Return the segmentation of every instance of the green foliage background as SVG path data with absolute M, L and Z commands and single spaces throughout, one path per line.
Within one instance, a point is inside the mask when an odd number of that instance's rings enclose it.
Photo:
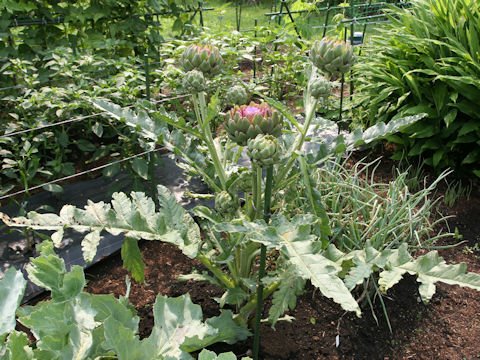
M 386 25 L 381 34 L 372 37 L 372 44 L 357 62 L 356 77 L 358 81 L 356 101 L 359 105 L 358 117 L 363 127 L 382 121 L 387 122 L 394 118 L 419 113 L 427 113 L 428 117 L 405 130 L 400 135 L 391 137 L 391 141 L 398 144 L 395 158 L 420 156 L 430 165 L 439 170 L 449 167 L 468 173 L 473 172 L 480 177 L 480 46 L 479 41 L 480 19 L 480 4 L 473 0 L 418 0 L 413 3 L 412 10 L 392 8 L 390 12 L 391 23 Z
M 0 32 L 3 39 L 0 43 L 0 57 L 20 57 L 27 59 L 44 50 L 59 46 L 82 47 L 110 47 L 115 46 L 119 55 L 130 55 L 134 49 L 138 53 L 138 48 L 163 39 L 159 31 L 160 24 L 154 14 L 160 14 L 173 18 L 173 29 L 182 30 L 185 24 L 191 22 L 191 14 L 184 11 L 198 8 L 199 0 L 146 0 L 142 1 L 122 0 L 92 0 L 70 1 L 48 0 L 39 1 L 27 0 L 0 0 Z M 44 26 L 29 26 L 39 21 Z

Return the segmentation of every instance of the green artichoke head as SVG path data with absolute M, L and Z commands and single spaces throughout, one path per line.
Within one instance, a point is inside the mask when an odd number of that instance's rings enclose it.
M 225 96 L 227 104 L 238 105 L 245 105 L 248 99 L 248 95 L 246 90 L 243 86 L 239 85 L 234 85 L 228 90 Z
M 236 213 L 235 212 L 239 206 L 239 202 L 237 198 L 236 197 L 232 197 L 227 191 L 222 191 L 218 193 L 217 193 L 215 197 L 215 209 L 220 213 L 226 215 L 230 215 L 234 213 Z
M 348 72 L 353 64 L 354 58 L 353 49 L 351 45 L 343 41 L 324 38 L 321 40 L 316 40 L 310 52 L 310 58 L 314 66 L 315 66 L 325 74 L 328 79 L 333 80 Z
M 312 96 L 317 99 L 325 99 L 329 97 L 331 95 L 333 86 L 332 82 L 331 82 L 324 77 L 318 77 L 311 81 L 310 86 L 310 91 Z
M 281 153 L 281 148 L 276 137 L 269 135 L 260 134 L 253 139 L 249 139 L 248 142 L 247 153 L 253 163 L 261 167 L 268 167 L 273 165 L 279 162 Z
M 197 70 L 201 72 L 206 76 L 215 76 L 221 72 L 224 62 L 219 50 L 214 45 L 202 45 L 192 44 L 183 51 L 180 60 L 180 64 L 185 72 L 193 70 Z
M 205 90 L 206 86 L 206 82 L 203 73 L 197 70 L 189 70 L 184 76 L 182 80 L 182 85 L 185 91 L 194 94 L 196 94 L 200 92 Z
M 283 124 L 283 120 L 279 113 L 264 103 L 259 104 L 252 102 L 248 105 L 236 106 L 229 111 L 225 116 L 224 127 L 232 141 L 233 141 L 240 145 L 245 146 L 248 140 L 254 138 L 260 134 L 268 134 L 277 137 L 281 135 Z

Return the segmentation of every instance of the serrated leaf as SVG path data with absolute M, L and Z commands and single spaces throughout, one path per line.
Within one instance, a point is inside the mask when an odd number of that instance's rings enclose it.
M 297 296 L 301 294 L 305 285 L 305 281 L 295 275 L 294 271 L 289 268 L 282 274 L 280 285 L 276 292 L 273 294 L 272 305 L 269 311 L 269 315 L 268 319 L 272 327 L 274 327 L 279 318 L 288 310 L 293 310 L 296 306 Z
M 12 267 L 5 271 L 3 279 L 0 280 L 0 339 L 6 334 L 11 332 L 16 327 L 15 314 L 16 310 L 20 303 L 26 286 L 26 282 L 21 272 Z
M 142 260 L 142 255 L 138 246 L 138 240 L 129 237 L 125 237 L 122 245 L 121 252 L 121 256 L 123 261 L 123 265 L 132 275 L 135 280 L 142 283 L 144 282 L 144 272 L 145 264 Z
M 405 273 L 418 276 L 418 280 L 421 284 L 419 290 L 421 297 L 424 302 L 428 302 L 435 292 L 435 282 L 443 282 L 452 285 L 458 285 L 480 290 L 480 274 L 466 272 L 466 263 L 456 264 L 448 264 L 439 256 L 437 251 L 432 251 L 413 260 L 407 251 L 407 245 L 405 244 L 391 254 L 386 264 L 386 270 L 381 272 L 379 281 L 382 291 L 386 291 L 400 280 Z
M 46 241 L 41 244 L 41 255 L 31 260 L 30 264 L 27 265 L 26 269 L 30 280 L 37 285 L 51 291 L 52 298 L 56 301 L 63 301 L 71 299 L 81 293 L 85 285 L 85 280 L 83 270 L 80 266 L 72 266 L 71 271 L 67 273 L 63 259 L 59 258 L 53 251 L 53 243 Z
M 8 355 L 5 359 L 12 360 L 27 360 L 34 359 L 34 354 L 32 349 L 28 345 L 29 342 L 28 337 L 25 333 L 17 331 L 12 331 L 8 337 L 6 344 L 6 352 Z
M 318 287 L 322 294 L 332 299 L 348 311 L 355 311 L 359 317 L 361 313 L 359 306 L 338 275 L 341 270 L 341 266 L 323 256 L 315 251 L 316 247 L 314 243 L 317 238 L 311 232 L 311 224 L 317 221 L 315 216 L 310 215 L 297 215 L 291 221 L 282 215 L 273 215 L 268 226 L 262 221 L 249 222 L 245 220 L 235 220 L 228 223 L 219 224 L 214 228 L 218 231 L 237 232 L 245 232 L 250 240 L 261 243 L 269 248 L 274 248 L 280 251 L 293 265 L 298 276 L 306 280 L 310 280 L 314 286 Z
M 91 263 L 96 254 L 98 245 L 100 241 L 100 233 L 97 229 L 85 236 L 81 243 L 83 256 L 85 260 L 87 263 Z
M 65 205 L 61 210 L 59 216 L 52 214 L 41 214 L 34 212 L 30 212 L 27 217 L 12 218 L 0 212 L 0 219 L 9 226 L 18 227 L 28 227 L 39 230 L 49 230 L 58 231 L 64 228 L 70 228 L 81 233 L 88 232 L 92 234 L 86 236 L 82 244 L 84 248 L 87 259 L 90 259 L 96 248 L 99 233 L 104 230 L 114 235 L 124 234 L 135 239 L 159 240 L 176 245 L 190 258 L 195 257 L 202 243 L 199 228 L 188 213 L 177 203 L 174 196 L 164 187 L 159 186 L 159 201 L 161 205 L 159 212 L 155 212 L 154 202 L 143 193 L 132 193 L 130 199 L 123 193 L 113 193 L 112 204 L 88 202 L 83 210 L 70 205 Z

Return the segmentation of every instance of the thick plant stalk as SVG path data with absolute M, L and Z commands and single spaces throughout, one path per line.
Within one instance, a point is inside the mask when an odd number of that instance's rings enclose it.
M 258 360 L 259 347 L 260 335 L 260 329 L 262 313 L 263 301 L 263 287 L 262 280 L 265 274 L 266 258 L 266 246 L 262 244 L 261 247 L 260 261 L 260 265 L 258 275 L 258 283 L 257 298 L 255 322 L 254 337 L 253 352 L 253 356 L 254 360 Z M 273 173 L 273 166 L 267 167 L 266 175 L 266 179 L 264 204 L 264 219 L 267 224 L 270 218 L 271 196 L 272 191 Z
M 208 149 L 213 161 L 216 172 L 220 180 L 221 185 L 223 190 L 226 190 L 226 174 L 219 157 L 216 149 L 214 143 L 211 131 L 210 126 L 207 121 L 205 96 L 203 92 L 192 95 L 194 106 L 195 112 L 205 139 L 204 139 Z
M 234 288 L 235 286 L 234 282 L 220 269 L 211 262 L 206 256 L 202 254 L 198 254 L 197 259 L 201 262 L 228 288 Z
M 306 135 L 310 126 L 318 103 L 318 99 L 314 99 L 312 103 L 307 102 L 306 111 L 306 115 L 304 124 L 301 132 L 298 136 L 294 143 L 293 147 L 293 151 L 297 151 L 301 149 L 305 141 Z M 276 178 L 280 180 L 285 179 L 293 165 L 296 157 L 292 153 L 286 165 L 282 168 Z M 278 187 L 281 183 L 281 181 L 277 181 L 275 186 L 273 190 L 278 190 Z

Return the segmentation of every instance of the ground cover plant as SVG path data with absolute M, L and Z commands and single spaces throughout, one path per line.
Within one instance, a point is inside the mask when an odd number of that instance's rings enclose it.
M 191 45 L 185 49 L 178 63 L 183 67 L 185 87 L 192 90 L 193 118 L 185 119 L 163 109 L 135 112 L 107 101 L 94 100 L 95 105 L 135 130 L 145 146 L 153 146 L 159 141 L 181 159 L 181 164 L 188 172 L 201 178 L 209 187 L 215 200 L 214 209 L 200 205 L 192 210 L 197 222 L 175 200 L 174 196 L 160 185 L 156 201 L 140 192 L 114 194 L 111 204 L 90 202 L 83 210 L 68 205 L 57 215 L 31 212 L 25 217 L 11 219 L 4 214 L 1 219 L 8 225 L 55 231 L 51 238 L 58 245 L 67 227 L 87 234 L 81 244 L 87 261 L 93 258 L 102 231 L 125 234 L 122 255 L 124 265 L 137 281 L 144 281 L 144 266 L 138 246 L 139 239 L 159 240 L 176 245 L 186 256 L 199 260 L 208 269 L 207 273 L 187 275 L 183 278 L 212 282 L 225 291 L 218 301 L 227 315 L 232 308 L 235 326 L 255 328 L 253 357 L 257 359 L 262 303 L 268 296 L 273 295 L 268 320 L 274 326 L 287 310 L 294 308 L 297 297 L 309 281 L 324 295 L 359 316 L 362 311 L 356 298 L 360 288 L 369 294 L 385 292 L 400 281 L 406 273 L 418 276 L 420 297 L 426 302 L 432 298 L 438 281 L 480 289 L 480 275 L 466 272 L 465 264 L 448 265 L 434 250 L 414 258 L 410 253 L 416 248 L 431 244 L 436 239 L 430 235 L 429 213 L 433 207 L 426 196 L 433 188 L 411 195 L 406 188 L 404 174 L 384 189 L 385 196 L 377 194 L 374 183 L 365 190 L 359 174 L 369 171 L 369 167 L 356 167 L 354 174 L 342 175 L 342 160 L 331 161 L 331 157 L 390 135 L 422 118 L 422 114 L 375 125 L 367 130 L 339 136 L 328 144 L 319 142 L 319 150 L 309 155 L 304 149 L 310 128 L 332 123 L 314 117 L 319 99 L 328 97 L 330 86 L 325 76 L 338 75 L 348 70 L 350 59 L 338 43 L 325 41 L 315 44 L 315 48 L 328 47 L 330 51 L 312 51 L 312 65 L 306 66 L 307 85 L 304 94 L 305 118 L 299 123 L 280 102 L 264 97 L 265 102 L 234 106 L 224 116 L 222 132 L 217 127 L 219 100 L 217 95 L 206 96 L 206 79 L 214 77 L 224 65 L 219 50 L 210 44 Z M 332 56 L 326 69 L 316 56 Z M 135 328 L 126 335 L 135 344 Z M 240 161 L 245 148 L 249 166 Z M 273 259 L 266 273 L 266 253 Z M 140 346 L 143 352 L 148 350 L 148 339 Z M 88 351 L 96 350 L 90 342 Z

